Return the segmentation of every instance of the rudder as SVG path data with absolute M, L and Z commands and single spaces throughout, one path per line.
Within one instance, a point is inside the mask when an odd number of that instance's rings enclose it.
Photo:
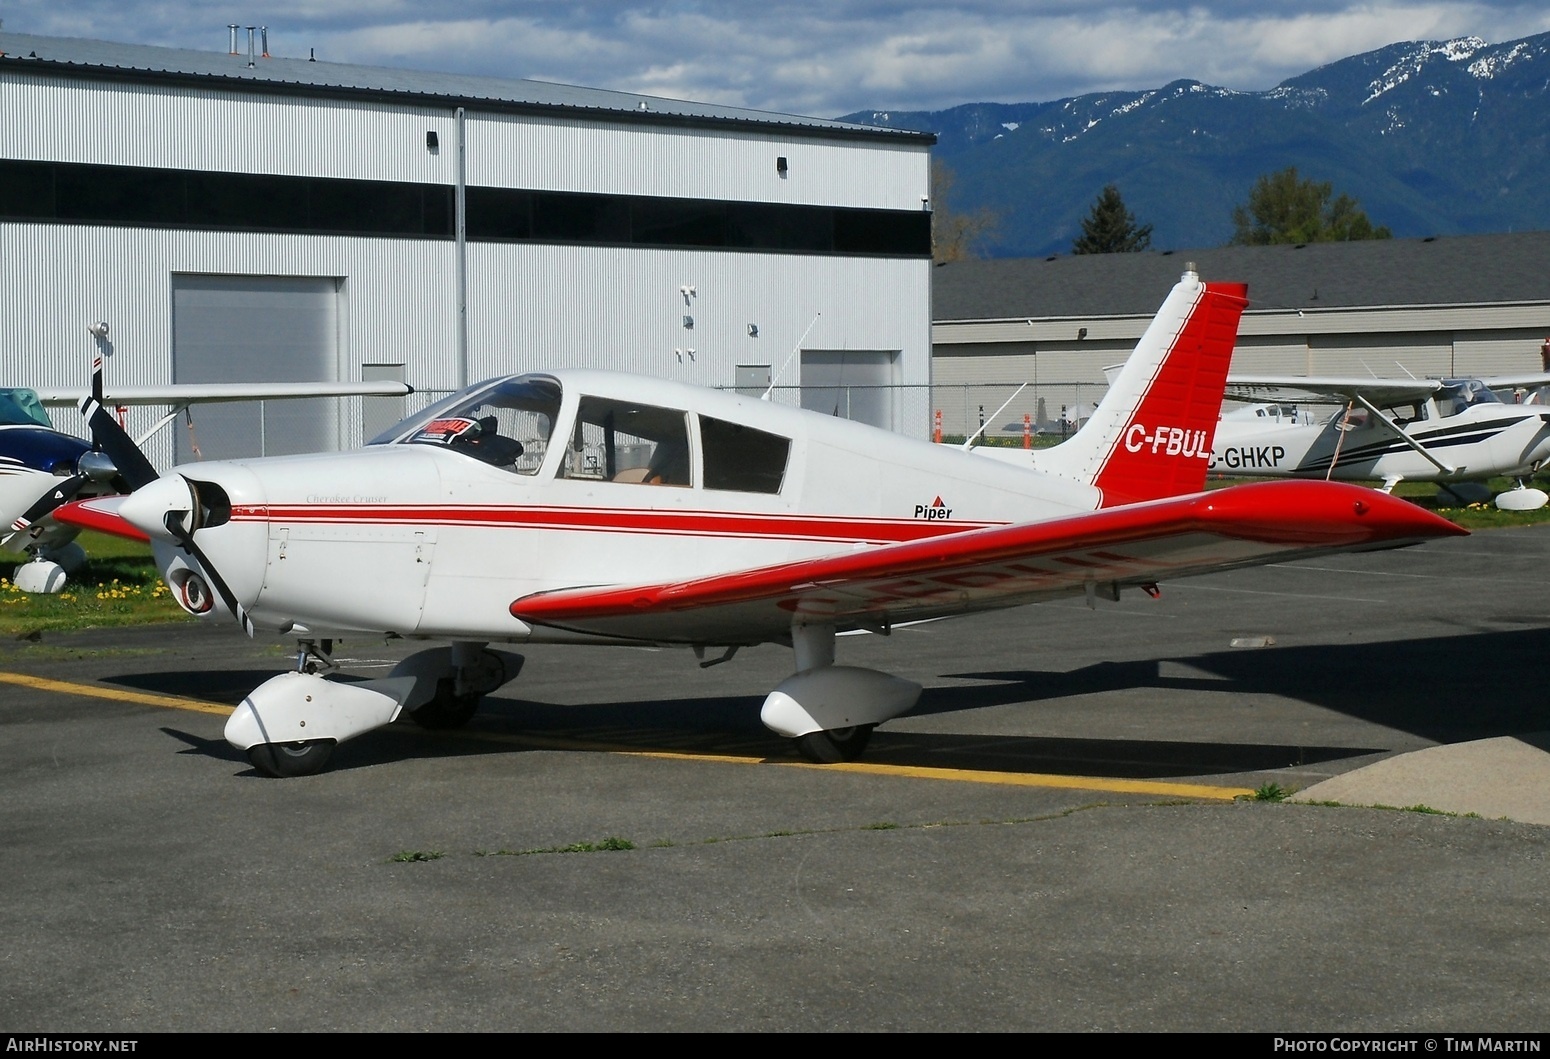
M 1098 487 L 1102 493 L 1102 508 L 1200 491 L 1204 483 L 1239 322 L 1247 301 L 1245 284 L 1202 283 L 1193 269 L 1184 273 L 1091 417 L 1078 434 L 1049 453 L 1039 466 Z

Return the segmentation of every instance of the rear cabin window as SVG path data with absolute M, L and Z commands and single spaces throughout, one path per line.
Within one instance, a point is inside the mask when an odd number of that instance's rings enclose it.
M 788 459 L 790 444 L 789 439 L 739 424 L 703 416 L 699 420 L 704 469 L 703 482 L 706 489 L 775 494 L 780 492 Z
M 565 478 L 680 487 L 689 487 L 692 483 L 687 417 L 684 411 L 609 399 L 583 396 L 580 401 L 577 416 L 558 475 Z

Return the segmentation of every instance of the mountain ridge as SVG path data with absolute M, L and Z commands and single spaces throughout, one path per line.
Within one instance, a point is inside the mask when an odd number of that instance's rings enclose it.
M 1104 184 L 1115 183 L 1140 224 L 1154 224 L 1153 246 L 1179 248 L 1223 245 L 1232 235 L 1231 212 L 1261 175 L 1291 166 L 1357 200 L 1374 224 L 1388 226 L 1399 237 L 1550 229 L 1550 32 L 1494 45 L 1472 35 L 1443 41 L 1400 42 L 1320 66 L 1263 91 L 1239 91 L 1183 78 L 1154 89 L 1094 93 L 1041 103 L 969 103 L 939 111 L 859 111 L 840 120 L 936 133 L 936 154 L 954 173 L 949 208 L 962 213 L 986 207 L 1001 216 L 997 238 L 983 248 L 989 256 L 1042 256 L 1067 252 Z

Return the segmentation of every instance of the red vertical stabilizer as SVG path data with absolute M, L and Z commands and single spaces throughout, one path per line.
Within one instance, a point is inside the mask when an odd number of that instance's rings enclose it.
M 1198 492 L 1203 488 L 1240 318 L 1247 303 L 1245 284 L 1203 283 L 1192 270 L 1184 273 L 1110 386 L 1096 410 L 1075 436 L 1036 459 L 1039 468 L 1101 489 L 1101 508 Z

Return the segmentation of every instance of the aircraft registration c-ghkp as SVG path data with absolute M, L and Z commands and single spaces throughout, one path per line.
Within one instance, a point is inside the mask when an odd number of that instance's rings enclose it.
M 0 389 L 0 551 L 29 554 L 29 561 L 16 567 L 14 584 L 29 593 L 57 593 L 85 560 L 85 553 L 74 541 L 81 528 L 51 518 L 55 510 L 74 499 L 126 491 L 128 487 L 113 459 L 99 446 L 55 429 L 44 406 L 78 404 L 86 391 L 15 389 Z M 119 406 L 144 405 L 168 406 L 170 410 L 140 439 L 141 443 L 196 403 L 353 396 L 407 396 L 413 389 L 402 383 L 243 383 L 177 384 L 161 387 L 117 388 L 105 399 L 100 391 L 101 371 L 94 372 L 94 395 L 98 405 Z M 93 324 L 91 333 L 105 338 L 107 324 Z
M 1115 600 L 1126 587 L 1156 593 L 1159 580 L 1339 551 L 1400 545 L 1464 532 L 1414 505 L 1361 487 L 1325 482 L 1269 482 L 1201 492 L 1246 287 L 1203 282 L 1190 270 L 1174 288 L 1092 419 L 1032 470 L 852 422 L 705 388 L 602 371 L 562 370 L 491 379 L 435 404 L 356 452 L 197 464 L 158 476 L 101 408 L 84 402 L 96 435 L 135 489 L 129 496 L 74 501 L 57 518 L 150 539 L 163 576 L 186 611 L 299 640 L 298 667 L 257 687 L 230 716 L 225 735 L 261 772 L 288 777 L 318 771 L 336 745 L 406 715 L 431 728 L 465 724 L 480 698 L 516 676 L 522 657 L 490 646 L 535 643 L 690 646 L 706 665 L 728 660 L 741 647 L 774 641 L 794 648 L 794 673 L 767 695 L 760 717 L 812 761 L 854 760 L 875 726 L 914 707 L 921 685 L 873 670 L 836 664 L 836 635 L 1070 596 Z M 388 677 L 351 684 L 328 679 L 332 639 L 366 634 L 449 642 L 409 656 Z
M 1531 475 L 1550 457 L 1550 409 L 1536 403 L 1505 403 L 1495 391 L 1550 386 L 1550 373 L 1496 378 L 1374 379 L 1242 375 L 1233 373 L 1226 380 L 1227 398 L 1241 401 L 1330 404 L 1341 406 L 1322 422 L 1310 425 L 1289 420 L 1224 418 L 1217 431 L 1210 464 L 1211 472 L 1233 477 L 1302 477 L 1347 480 L 1380 480 L 1386 493 L 1404 479 L 1449 483 Z M 1520 485 L 1496 498 L 1500 508 L 1529 509 L 1545 506 L 1546 493 Z

